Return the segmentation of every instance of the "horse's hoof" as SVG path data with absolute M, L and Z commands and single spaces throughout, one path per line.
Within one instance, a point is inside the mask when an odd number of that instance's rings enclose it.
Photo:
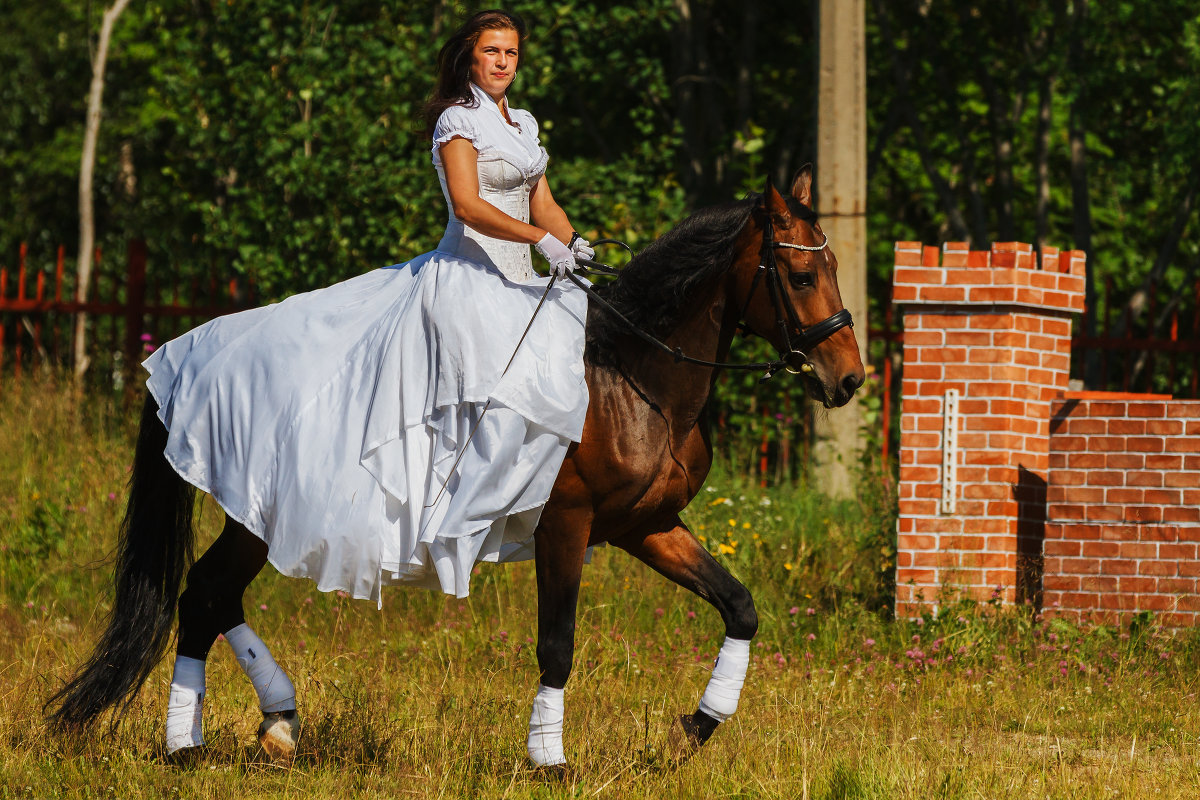
M 550 765 L 534 765 L 534 773 L 540 778 L 548 782 L 571 783 L 575 781 L 575 771 L 566 763 Z
M 205 757 L 207 750 L 202 744 L 197 746 L 186 746 L 166 753 L 164 761 L 171 766 L 182 769 L 190 769 L 196 767 Z
M 299 736 L 300 722 L 296 709 L 265 714 L 258 730 L 258 738 L 263 751 L 271 761 L 291 761 L 295 756 Z
M 677 764 L 681 764 L 685 762 L 701 748 L 711 735 L 713 731 L 693 714 L 686 714 L 676 718 L 676 724 L 672 726 L 670 730 L 664 755 L 671 761 Z

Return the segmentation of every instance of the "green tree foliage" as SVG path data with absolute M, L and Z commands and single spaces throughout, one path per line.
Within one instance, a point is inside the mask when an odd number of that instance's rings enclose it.
M 69 239 L 77 238 L 77 192 L 80 152 L 90 70 L 87 45 L 79 16 L 55 2 L 30 4 L 19 12 L 6 10 L 0 20 L 0 221 L 0 264 L 9 263 L 21 240 L 48 249 L 66 240 L 63 235 L 75 228 Z
M 456 4 L 298 3 L 288 0 L 134 5 L 122 20 L 113 45 L 97 184 L 102 232 L 113 247 L 131 235 L 148 239 L 153 268 L 184 277 L 231 270 L 254 277 L 263 299 L 308 289 L 417 254 L 437 242 L 446 211 L 431 170 L 419 112 L 431 87 L 437 44 L 471 10 Z M 777 183 L 806 157 L 798 152 L 809 131 L 809 97 L 793 89 L 812 83 L 807 26 L 766 26 L 761 20 L 788 7 L 783 2 L 751 2 L 743 9 L 713 2 L 547 3 L 513 3 L 532 30 L 513 101 L 536 112 L 553 159 L 551 178 L 568 212 L 588 233 L 621 237 L 639 247 L 667 229 L 699 201 L 719 201 L 761 185 L 765 166 L 780 156 Z M 73 241 L 73 181 L 87 77 L 88 17 L 71 3 L 51 3 L 11 14 L 19 24 L 3 32 L 6 112 L 22 118 L 7 126 L 1 157 L 20 181 L 6 186 L 0 210 L 11 223 L 0 229 L 0 254 L 40 235 L 48 244 Z M 765 79 L 754 69 L 762 51 L 793 52 L 799 47 L 805 58 L 778 58 Z M 39 108 L 59 98 L 52 114 Z
M 1200 9 L 1188 1 L 1099 3 L 1085 0 L 976 2 L 871 2 L 868 64 L 872 145 L 869 164 L 873 298 L 887 297 L 892 241 L 910 236 L 928 243 L 963 239 L 980 248 L 992 241 L 1020 240 L 1089 250 L 1091 282 L 1113 281 L 1121 299 L 1150 280 L 1163 286 L 1167 298 L 1191 287 L 1200 253 L 1194 234 L 1197 179 L 1192 165 L 1200 154 L 1200 134 L 1196 114 Z M 1081 137 L 1083 162 L 1077 164 L 1070 145 L 1073 134 Z M 1132 317 L 1139 320 L 1148 303 L 1133 299 Z

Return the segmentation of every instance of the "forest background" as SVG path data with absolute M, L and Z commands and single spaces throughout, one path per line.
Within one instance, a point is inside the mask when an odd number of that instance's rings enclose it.
M 432 249 L 447 215 L 430 163 L 420 111 L 432 85 L 438 43 L 479 4 L 440 2 L 193 1 L 131 3 L 117 22 L 109 58 L 95 179 L 97 244 L 119 254 L 131 238 L 147 241 L 151 275 L 183 281 L 212 272 L 252 279 L 258 303 L 331 283 Z M 1200 10 L 1192 0 L 1089 2 L 1085 0 L 874 0 L 867 5 L 869 288 L 874 325 L 889 302 L 893 241 L 1028 241 L 1088 251 L 1090 292 L 1108 278 L 1140 324 L 1163 327 L 1172 306 L 1186 301 L 1200 263 L 1194 216 L 1200 173 Z M 531 31 L 510 99 L 539 118 L 555 194 L 585 235 L 619 237 L 639 249 L 697 207 L 760 190 L 767 177 L 783 188 L 801 163 L 817 160 L 817 4 L 778 0 L 645 0 L 635 3 L 513 1 Z M 31 260 L 49 264 L 59 243 L 72 255 L 79 239 L 77 189 L 92 54 L 104 5 L 83 0 L 6 1 L 0 15 L 0 264 L 12 265 L 20 242 L 29 242 Z M 759 387 L 749 378 L 725 382 L 720 398 L 743 453 L 764 426 L 791 426 L 795 383 Z M 1147 302 L 1151 286 L 1164 294 L 1161 303 Z

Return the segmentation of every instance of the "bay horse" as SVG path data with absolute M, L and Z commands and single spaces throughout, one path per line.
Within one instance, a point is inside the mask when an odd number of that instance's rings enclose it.
M 587 547 L 604 543 L 618 547 L 716 607 L 727 635 L 697 711 L 679 717 L 672 734 L 684 758 L 705 743 L 737 706 L 758 621 L 751 593 L 708 553 L 678 516 L 703 486 L 713 459 L 707 417 L 711 391 L 739 326 L 769 341 L 781 355 L 768 366 L 768 375 L 784 366 L 802 378 L 809 395 L 830 408 L 845 405 L 866 377 L 851 322 L 839 295 L 835 258 L 811 208 L 811 165 L 800 169 L 786 197 L 768 183 L 764 194 L 697 212 L 638 254 L 588 308 L 584 370 L 591 397 L 580 442 L 570 446 L 534 535 L 540 684 L 530 721 L 529 754 L 536 766 L 562 766 L 562 693 L 572 668 L 577 602 Z M 116 563 L 114 608 L 90 659 L 47 703 L 52 729 L 83 730 L 107 709 L 127 707 L 167 647 L 176 611 L 179 617 L 178 654 L 203 661 L 217 636 L 244 625 L 243 591 L 267 562 L 267 544 L 230 518 L 212 547 L 192 564 L 194 491 L 162 457 L 167 433 L 149 396 L 143 414 Z M 258 737 L 270 757 L 293 754 L 298 723 L 293 694 L 271 705 L 249 668 L 265 715 Z M 292 685 L 274 664 L 276 685 Z

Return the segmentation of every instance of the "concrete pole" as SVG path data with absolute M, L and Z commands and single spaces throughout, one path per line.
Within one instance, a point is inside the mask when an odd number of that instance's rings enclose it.
M 819 75 L 817 193 L 816 202 L 820 220 L 838 260 L 838 281 L 843 302 L 853 316 L 856 336 L 864 358 L 868 324 L 866 286 L 866 170 L 867 152 L 865 41 L 865 0 L 819 0 Z M 818 411 L 812 475 L 821 489 L 838 498 L 854 495 L 853 468 L 859 459 L 862 445 L 860 431 L 861 410 L 857 398 L 845 407 L 828 412 Z

